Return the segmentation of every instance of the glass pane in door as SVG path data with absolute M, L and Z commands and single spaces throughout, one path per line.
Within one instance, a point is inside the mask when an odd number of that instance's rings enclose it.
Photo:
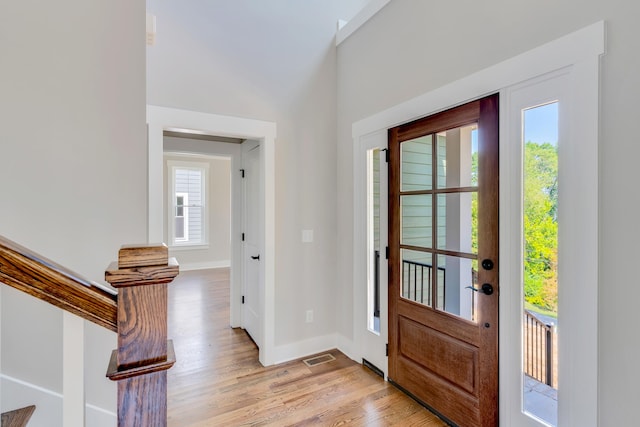
M 401 146 L 401 191 L 415 191 L 428 190 L 432 189 L 432 153 L 433 149 L 432 145 L 433 135 L 428 135 L 403 142 Z
M 524 173 L 523 226 L 524 255 L 523 262 L 523 293 L 524 297 L 523 328 L 523 388 L 525 412 L 551 426 L 557 426 L 558 388 L 557 346 L 558 332 L 558 313 L 557 306 L 558 276 L 557 240 L 558 230 L 557 215 L 558 199 L 558 103 L 555 102 L 523 110 L 523 169 Z
M 440 249 L 471 254 L 477 254 L 477 192 L 456 192 L 450 193 L 438 194 L 437 198 L 438 202 L 438 236 L 437 247 Z
M 401 244 L 406 245 L 428 248 L 432 248 L 432 229 L 433 225 L 432 216 L 432 194 L 425 195 L 405 195 L 400 197 L 401 221 Z
M 478 125 L 472 124 L 437 133 L 437 172 L 438 176 L 437 183 L 438 188 L 456 188 L 473 186 L 477 186 L 478 161 L 477 138 L 477 131 Z
M 433 258 L 433 254 L 429 252 L 424 252 L 405 249 L 401 249 L 401 269 L 402 275 L 400 295 L 404 298 L 427 306 L 433 306 L 434 295 L 437 300 L 433 287 L 434 279 Z
M 471 321 L 475 320 L 477 296 L 478 212 L 478 148 L 477 122 L 408 140 L 401 143 L 400 240 L 401 245 L 403 280 L 402 297 Z
M 475 321 L 476 306 L 477 298 L 475 289 L 477 289 L 477 272 L 476 260 L 461 257 L 442 255 L 438 255 L 437 271 L 438 273 L 438 299 L 437 308 L 470 321 Z

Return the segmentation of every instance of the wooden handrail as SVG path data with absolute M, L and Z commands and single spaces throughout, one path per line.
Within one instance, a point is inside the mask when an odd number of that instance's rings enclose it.
M 47 302 L 115 332 L 117 331 L 117 295 L 74 272 L 0 235 L 0 282 Z
M 118 262 L 112 263 L 105 272 L 105 279 L 117 289 L 117 294 L 109 289 L 87 279 L 34 252 L 0 235 L 0 282 L 1 282 L 118 333 L 118 348 L 112 352 L 106 376 L 118 383 L 118 427 L 162 427 L 167 425 L 167 371 L 176 362 L 172 342 L 167 339 L 167 285 L 178 275 L 179 267 L 174 258 L 168 259 L 168 247 L 164 244 L 124 246 L 120 249 Z

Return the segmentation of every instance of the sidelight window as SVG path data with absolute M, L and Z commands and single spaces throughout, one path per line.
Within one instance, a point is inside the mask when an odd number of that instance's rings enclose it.
M 558 390 L 558 365 L 557 361 L 558 323 L 558 156 L 558 101 L 522 110 L 523 188 L 523 286 L 522 293 L 524 297 L 523 330 L 523 398 L 525 412 L 551 426 L 557 426 Z

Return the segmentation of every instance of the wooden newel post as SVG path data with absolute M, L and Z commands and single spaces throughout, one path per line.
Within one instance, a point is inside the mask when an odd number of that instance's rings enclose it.
M 167 246 L 162 244 L 149 246 L 124 246 L 120 249 L 118 261 L 111 264 L 105 274 L 106 280 L 118 290 L 117 318 L 118 340 L 118 348 L 112 352 L 107 377 L 118 382 L 118 427 L 161 427 L 167 425 L 167 370 L 176 362 L 172 342 L 167 339 L 167 285 L 178 275 L 179 267 L 175 259 L 169 259 Z

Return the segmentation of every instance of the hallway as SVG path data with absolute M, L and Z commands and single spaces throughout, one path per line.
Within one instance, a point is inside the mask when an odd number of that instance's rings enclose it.
M 265 368 L 257 361 L 257 348 L 243 330 L 229 328 L 229 269 L 182 272 L 169 287 L 169 337 L 174 341 L 177 363 L 168 373 L 168 417 L 170 426 L 272 426 L 307 425 L 330 426 L 344 425 L 363 426 L 446 426 L 443 422 L 387 382 L 335 350 L 330 352 L 337 360 L 309 367 L 300 360 Z

